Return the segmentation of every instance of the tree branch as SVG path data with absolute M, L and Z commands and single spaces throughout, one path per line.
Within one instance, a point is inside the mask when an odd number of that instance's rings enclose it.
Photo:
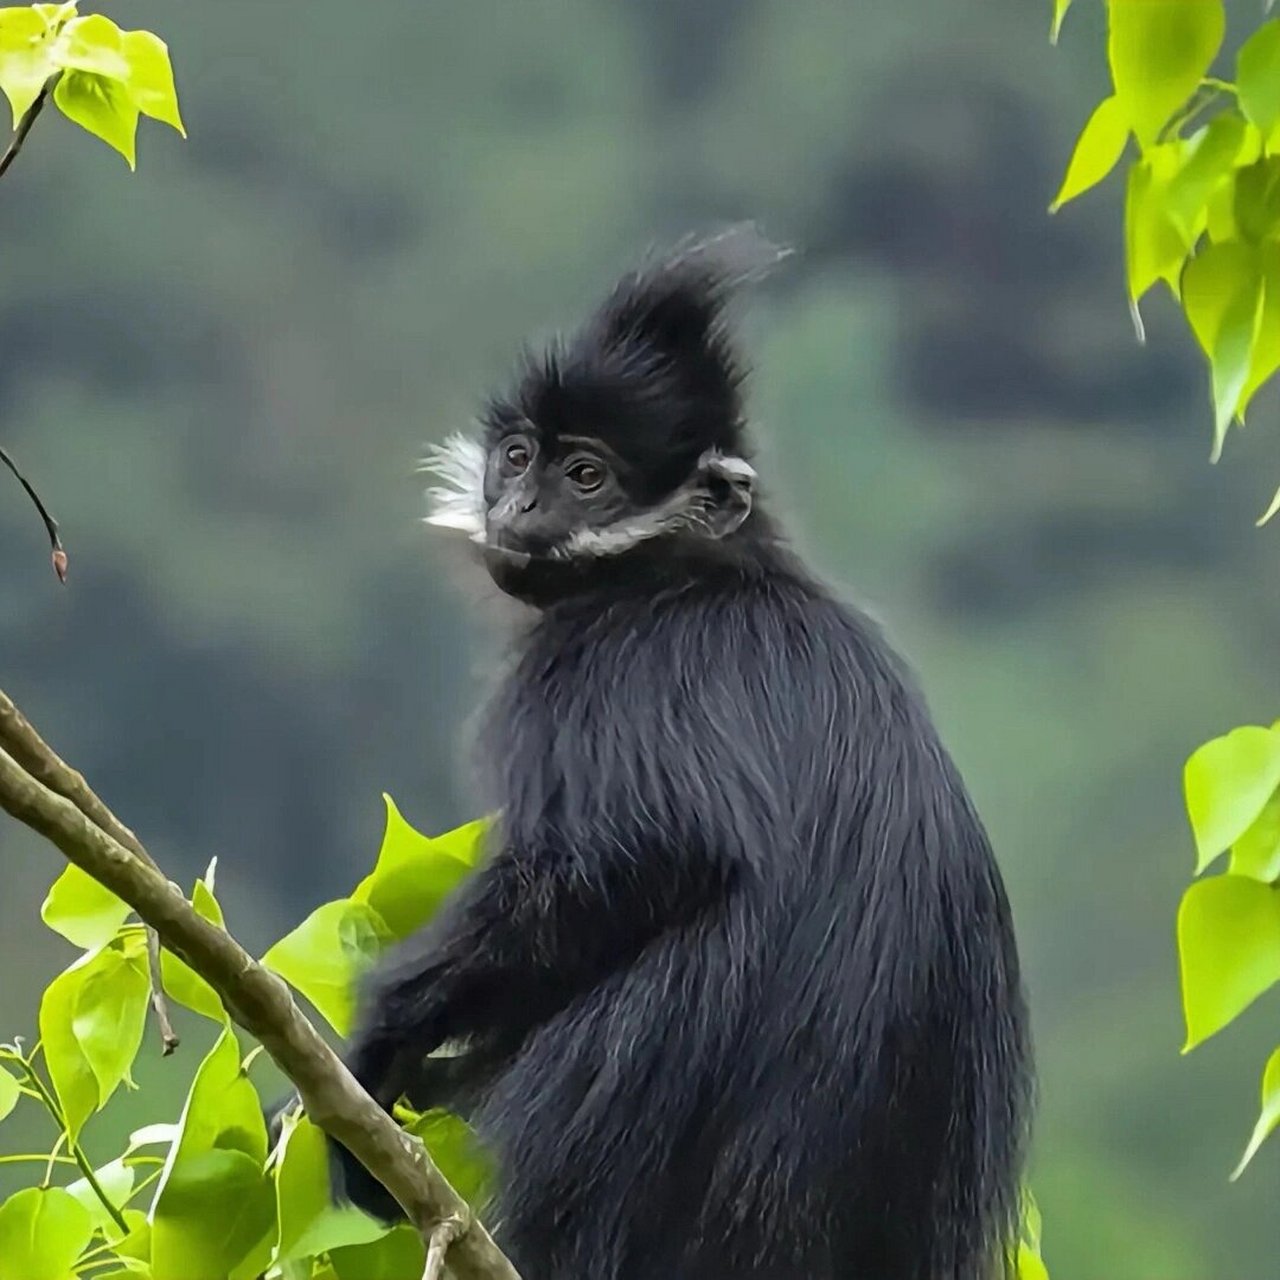
M 0 689 L 0 749 L 6 750 L 25 771 L 52 791 L 72 802 L 92 822 L 154 870 L 160 870 L 135 834 L 121 823 L 88 785 L 83 776 L 64 762 L 46 743 L 8 696 Z M 162 1040 L 162 1054 L 168 1057 L 181 1043 L 171 1024 L 159 963 L 159 942 L 154 929 L 148 927 L 148 952 L 152 1005 Z
M 449 1268 L 457 1280 L 519 1280 L 518 1274 L 434 1164 L 418 1141 L 405 1134 L 360 1085 L 297 1007 L 284 982 L 257 963 L 228 933 L 202 918 L 156 867 L 88 817 L 73 801 L 46 785 L 6 749 L 0 751 L 0 807 L 56 845 L 70 861 L 127 902 L 163 943 L 213 986 L 238 1024 L 255 1036 L 297 1088 L 309 1118 L 352 1152 L 392 1193 L 429 1249 L 440 1225 L 454 1219 L 461 1228 L 448 1251 Z M 13 730 L 16 707 L 0 694 L 0 723 Z M 45 760 L 38 762 L 46 776 L 59 772 Z M 106 810 L 105 819 L 119 830 L 128 831 Z
M 21 150 L 32 127 L 41 112 L 49 94 L 62 74 L 59 71 L 47 79 L 34 100 L 19 120 L 10 143 L 0 160 L 0 176 L 4 175 Z

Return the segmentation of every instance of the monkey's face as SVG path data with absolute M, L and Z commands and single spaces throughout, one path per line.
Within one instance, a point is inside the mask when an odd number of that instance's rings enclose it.
M 452 487 L 434 489 L 431 523 L 465 531 L 483 548 L 486 566 L 497 585 L 512 596 L 537 601 L 570 593 L 590 583 L 601 567 L 641 546 L 653 549 L 664 540 L 719 540 L 736 531 L 751 512 L 754 471 L 745 460 L 710 449 L 676 483 L 663 486 L 598 438 L 572 435 L 548 436 L 523 422 L 498 436 L 487 452 L 476 442 L 456 435 L 440 448 L 428 466 Z
M 536 602 L 580 590 L 613 573 L 620 557 L 643 560 L 665 573 L 664 550 L 692 549 L 701 564 L 703 548 L 735 533 L 752 512 L 754 471 L 742 455 L 741 366 L 731 348 L 721 312 L 728 294 L 760 264 L 777 261 L 778 250 L 750 241 L 751 253 L 738 253 L 729 239 L 719 238 L 625 277 L 578 334 L 525 364 L 511 392 L 487 404 L 478 441 L 455 435 L 438 450 L 428 466 L 446 483 L 432 490 L 432 523 L 465 531 L 483 548 L 489 571 L 503 591 Z

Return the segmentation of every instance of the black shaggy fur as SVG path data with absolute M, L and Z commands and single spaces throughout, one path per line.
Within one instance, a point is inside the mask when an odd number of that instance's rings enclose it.
M 375 982 L 352 1055 L 353 1069 L 387 1105 L 403 1090 L 419 1105 L 446 1105 L 466 1115 L 495 1150 L 502 1177 L 492 1222 L 525 1280 L 991 1280 L 1015 1232 L 1029 1087 L 1029 1051 L 1009 909 L 983 827 L 917 691 L 875 627 L 813 580 L 759 509 L 721 542 L 687 532 L 597 560 L 540 602 L 488 710 L 480 755 L 486 798 L 502 814 L 489 861 Z M 649 499 L 673 488 L 708 447 L 743 454 L 740 379 L 720 319 L 733 274 L 714 254 L 692 254 L 630 277 L 577 339 L 530 367 L 517 390 L 488 415 L 493 439 L 523 420 L 545 444 L 564 432 L 601 438 L 643 476 Z M 377 1212 L 392 1212 L 386 1194 L 346 1157 L 346 1194 Z M 444 1042 L 465 1042 L 462 1055 L 421 1065 Z

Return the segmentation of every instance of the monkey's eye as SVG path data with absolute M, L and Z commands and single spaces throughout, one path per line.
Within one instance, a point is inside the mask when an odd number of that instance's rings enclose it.
M 532 460 L 532 451 L 527 442 L 520 438 L 508 441 L 503 450 L 503 458 L 508 467 L 518 473 L 525 471 L 529 466 Z
M 583 459 L 570 464 L 566 469 L 566 475 L 578 490 L 584 493 L 590 493 L 600 488 L 605 478 L 605 471 L 602 466 L 594 462 Z

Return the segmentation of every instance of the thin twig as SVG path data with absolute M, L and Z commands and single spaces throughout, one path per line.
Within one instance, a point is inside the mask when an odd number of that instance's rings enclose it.
M 8 752 L 29 774 L 51 790 L 70 801 L 92 822 L 153 869 L 159 868 L 135 834 L 121 823 L 87 783 L 82 774 L 67 765 L 48 745 L 7 695 L 0 691 L 0 748 Z M 154 929 L 148 927 L 148 952 L 151 983 L 151 1000 L 162 1042 L 162 1057 L 172 1054 L 181 1042 L 173 1029 L 161 976 L 159 940 Z
M 164 946 L 181 958 L 214 988 L 237 1023 L 257 1038 L 296 1087 L 310 1119 L 347 1148 L 388 1188 L 429 1249 L 432 1234 L 442 1221 L 455 1219 L 464 1226 L 450 1248 L 449 1268 L 457 1280 L 519 1280 L 517 1272 L 432 1161 L 420 1141 L 405 1133 L 364 1089 L 300 1010 L 282 979 L 260 966 L 228 932 L 200 916 L 177 888 L 68 799 L 40 782 L 6 750 L 0 750 L 0 807 L 50 841 L 72 862 L 131 906 L 144 923 L 155 927 Z M 126 830 L 111 814 L 111 823 Z
M 21 117 L 16 127 L 11 141 L 0 161 L 0 176 L 4 175 L 19 153 L 32 127 L 40 113 L 48 97 L 61 75 L 60 70 L 47 79 L 34 100 Z
M 162 1056 L 169 1056 L 180 1046 L 180 1039 L 172 1026 L 162 977 L 160 941 L 155 930 L 149 927 L 146 932 L 149 970 L 151 986 L 151 1004 L 162 1040 Z
M 60 581 L 65 583 L 67 577 L 68 559 L 60 537 L 58 523 L 48 511 L 36 490 L 21 472 L 8 452 L 0 445 L 0 460 L 7 466 L 23 487 L 39 512 L 49 537 L 51 546 L 51 557 L 54 570 Z
M 445 1258 L 449 1247 L 465 1228 L 465 1224 L 454 1217 L 442 1221 L 432 1230 L 426 1257 L 422 1280 L 440 1280 L 444 1271 Z

